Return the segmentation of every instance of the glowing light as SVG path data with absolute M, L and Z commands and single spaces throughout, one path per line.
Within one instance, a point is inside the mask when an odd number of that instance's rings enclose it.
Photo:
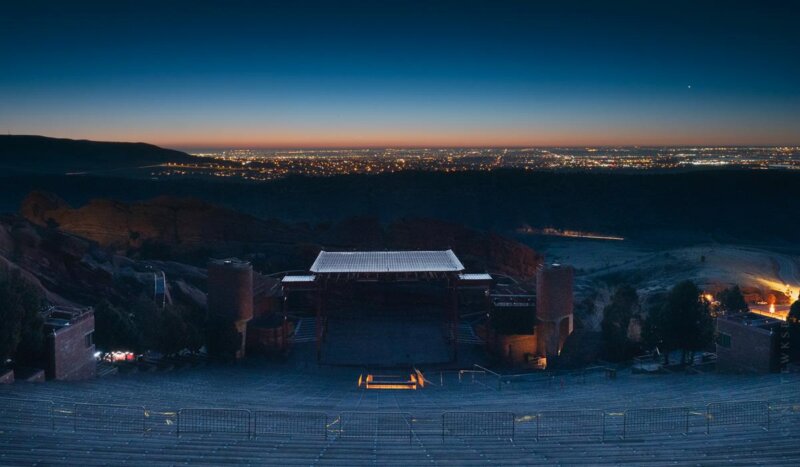
M 788 312 L 788 306 L 786 310 L 779 310 L 775 309 L 774 305 L 769 307 L 769 309 L 764 309 L 756 307 L 751 307 L 749 312 L 759 315 L 778 320 L 785 321 L 787 320 Z
M 108 353 L 103 357 L 105 361 L 113 363 L 123 361 L 133 361 L 136 359 L 136 355 L 131 352 L 125 351 L 113 351 Z
M 365 377 L 359 374 L 358 383 L 358 387 L 366 389 L 391 390 L 415 390 L 424 386 L 424 378 L 419 370 L 415 370 L 415 374 L 411 374 L 407 380 L 399 378 L 395 375 L 375 375 L 369 374 Z

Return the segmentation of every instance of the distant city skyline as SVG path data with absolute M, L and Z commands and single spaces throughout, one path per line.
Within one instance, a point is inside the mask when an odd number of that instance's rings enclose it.
M 88 1 L 77 4 L 32 1 L 5 6 L 0 23 L 0 51 L 5 61 L 0 80 L 0 132 L 110 141 L 140 141 L 175 148 L 543 147 L 693 145 L 800 146 L 799 36 L 794 32 L 800 5 L 766 1 L 744 5 L 723 2 L 566 2 L 478 1 L 212 2 Z

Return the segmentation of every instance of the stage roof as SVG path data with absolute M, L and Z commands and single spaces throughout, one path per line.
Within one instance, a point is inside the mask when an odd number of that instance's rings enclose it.
M 451 249 L 442 251 L 375 251 L 333 252 L 321 251 L 310 269 L 314 273 L 320 274 L 333 273 L 399 273 L 422 272 L 462 272 L 465 268 Z

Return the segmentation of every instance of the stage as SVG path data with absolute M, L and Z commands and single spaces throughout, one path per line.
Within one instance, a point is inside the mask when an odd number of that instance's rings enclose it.
M 452 360 L 451 348 L 443 335 L 441 319 L 437 320 L 378 318 L 363 318 L 355 319 L 330 317 L 328 320 L 322 355 L 322 363 L 332 365 L 384 368 L 399 367 L 409 368 L 415 365 L 424 365 L 444 363 Z

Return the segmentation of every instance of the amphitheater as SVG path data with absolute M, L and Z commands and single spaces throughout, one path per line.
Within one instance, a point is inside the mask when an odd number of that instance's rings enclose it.
M 637 375 L 622 369 L 612 379 L 605 370 L 504 378 L 475 367 L 461 371 L 426 371 L 427 386 L 417 390 L 368 390 L 357 388 L 358 369 L 321 367 L 294 360 L 283 363 L 250 361 L 234 366 L 211 365 L 164 372 L 117 375 L 85 382 L 18 383 L 0 388 L 0 465 L 182 465 L 252 464 L 257 465 L 510 465 L 800 465 L 800 374 L 745 376 L 710 374 Z

